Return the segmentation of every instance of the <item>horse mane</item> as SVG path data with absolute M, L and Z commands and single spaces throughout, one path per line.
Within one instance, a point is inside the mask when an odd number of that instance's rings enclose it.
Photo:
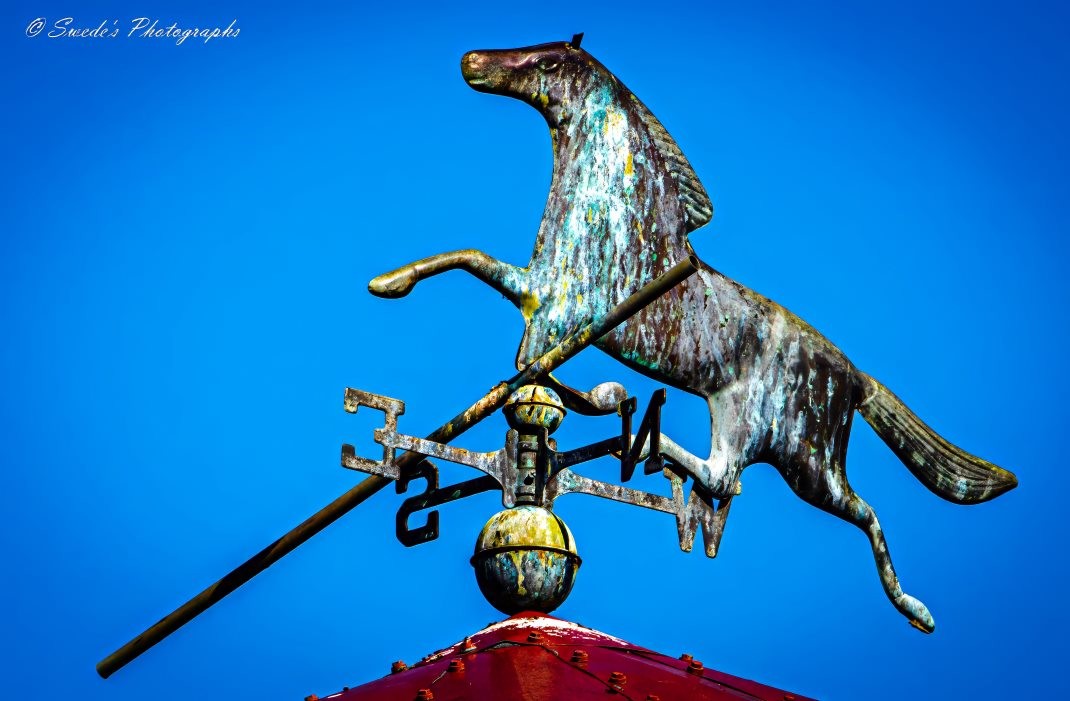
M 650 134 L 652 142 L 663 159 L 670 174 L 677 184 L 679 198 L 684 207 L 687 231 L 689 233 L 705 225 L 712 219 L 713 207 L 708 195 L 693 169 L 681 150 L 669 133 L 642 102 L 634 94 L 630 94 L 635 112 Z

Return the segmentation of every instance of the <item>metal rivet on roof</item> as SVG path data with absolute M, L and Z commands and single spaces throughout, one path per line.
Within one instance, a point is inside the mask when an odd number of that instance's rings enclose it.
M 527 637 L 527 641 L 533 643 L 538 643 L 544 641 L 544 636 L 540 632 L 536 631 L 532 631 Z
M 465 637 L 462 648 L 462 651 L 467 652 L 473 651 L 476 649 L 472 640 L 470 637 Z
M 681 655 L 679 659 L 683 661 L 690 661 L 694 658 L 691 654 L 685 653 Z
M 609 679 L 609 685 L 618 691 L 623 689 L 627 682 L 627 677 L 623 672 L 611 672 Z
M 463 672 L 465 668 L 464 662 L 460 658 L 456 658 L 450 661 L 447 671 L 453 673 Z
M 314 694 L 312 694 L 305 697 L 304 701 L 318 701 L 318 696 Z
M 426 688 L 422 688 L 424 689 L 419 689 L 415 697 L 415 701 L 433 701 L 434 696 L 431 690 Z
M 572 654 L 570 661 L 580 668 L 586 668 L 587 666 L 589 657 L 587 652 L 583 650 L 577 649 Z
M 391 663 L 391 674 L 396 674 L 404 671 L 408 668 L 404 661 L 399 660 Z
M 704 667 L 703 663 L 697 660 L 692 659 L 689 663 L 687 670 L 688 674 L 702 675 Z

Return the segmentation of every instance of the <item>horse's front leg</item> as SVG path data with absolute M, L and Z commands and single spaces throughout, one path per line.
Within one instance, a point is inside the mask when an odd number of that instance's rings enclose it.
M 419 280 L 453 269 L 464 270 L 497 290 L 515 304 L 520 304 L 520 283 L 525 270 L 496 259 L 479 250 L 467 249 L 432 256 L 406 265 L 374 278 L 368 286 L 371 293 L 381 297 L 396 298 L 407 295 Z

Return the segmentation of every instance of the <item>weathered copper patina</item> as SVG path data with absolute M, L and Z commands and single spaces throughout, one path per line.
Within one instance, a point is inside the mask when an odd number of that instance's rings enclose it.
M 929 633 L 935 624 L 924 604 L 902 591 L 874 510 L 849 486 L 844 469 L 852 414 L 857 410 L 921 482 L 940 497 L 966 505 L 994 498 L 1018 484 L 1013 474 L 955 447 L 931 430 L 883 385 L 856 368 L 830 341 L 790 311 L 703 264 L 700 272 L 595 343 L 623 363 L 659 381 L 706 398 L 710 409 L 712 444 L 708 459 L 690 454 L 662 436 L 660 452 L 692 475 L 710 499 L 732 499 L 743 469 L 757 462 L 773 463 L 798 497 L 857 526 L 869 537 L 884 590 L 895 606 L 918 628 Z M 524 267 L 513 266 L 474 249 L 433 256 L 375 278 L 368 287 L 378 296 L 397 297 L 407 294 L 420 279 L 451 269 L 464 269 L 495 288 L 521 310 L 527 326 L 515 360 L 521 369 L 588 319 L 598 315 L 673 263 L 693 254 L 687 235 L 711 220 L 711 202 L 679 146 L 642 102 L 605 67 L 579 46 L 579 36 L 570 41 L 517 49 L 468 52 L 460 62 L 464 78 L 475 90 L 516 98 L 538 109 L 549 126 L 554 158 L 552 185 L 530 262 Z
M 532 505 L 520 505 L 497 513 L 486 522 L 477 539 L 471 563 L 474 567 L 477 584 L 487 600 L 498 610 L 509 615 L 525 611 L 551 612 L 560 606 L 569 595 L 581 562 L 573 535 L 563 520 L 548 509 Z

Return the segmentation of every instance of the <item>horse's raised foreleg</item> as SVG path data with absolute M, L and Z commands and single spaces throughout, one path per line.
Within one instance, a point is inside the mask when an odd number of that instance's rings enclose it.
M 520 282 L 524 275 L 524 269 L 500 261 L 479 250 L 467 249 L 432 256 L 406 265 L 374 278 L 368 286 L 371 293 L 381 297 L 396 298 L 407 295 L 419 280 L 453 269 L 464 270 L 494 288 L 515 304 L 520 305 Z

